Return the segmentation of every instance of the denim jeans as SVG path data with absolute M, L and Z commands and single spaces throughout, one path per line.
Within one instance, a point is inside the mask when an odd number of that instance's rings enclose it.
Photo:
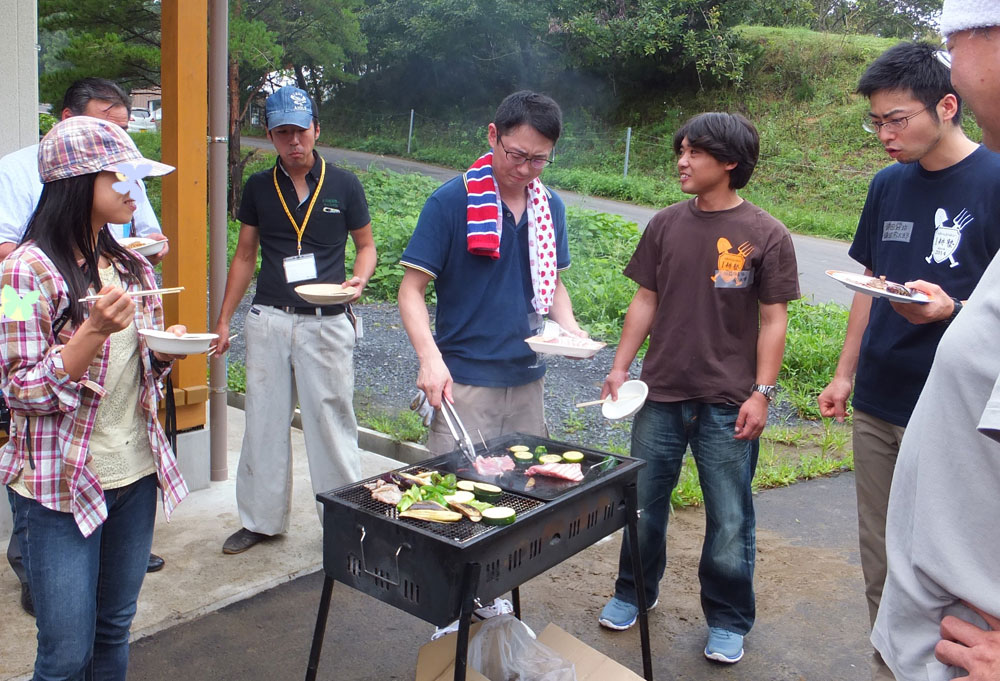
M 37 649 L 33 681 L 125 681 L 128 661 L 129 633 L 151 548 L 157 496 L 157 480 L 154 474 L 124 487 L 105 491 L 109 518 L 89 537 L 83 537 L 71 513 L 53 511 L 7 489 L 20 533 L 21 548 L 36 611 Z
M 639 473 L 638 496 L 640 515 L 638 524 L 639 544 L 647 606 L 655 602 L 666 565 L 666 537 L 671 493 L 678 481 L 686 448 L 690 446 L 698 471 L 706 512 L 706 531 L 699 569 L 702 608 L 708 625 L 745 635 L 753 625 L 755 614 L 753 579 L 755 559 L 755 518 L 751 492 L 751 482 L 757 464 L 758 442 L 733 439 L 739 407 L 734 405 L 684 401 L 672 403 L 647 402 L 635 418 L 632 431 L 631 455 L 648 463 Z M 627 528 L 620 555 L 619 573 L 614 596 L 633 605 L 637 603 Z

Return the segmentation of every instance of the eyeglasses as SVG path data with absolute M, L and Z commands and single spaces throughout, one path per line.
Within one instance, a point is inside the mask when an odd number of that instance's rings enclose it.
M 502 142 L 500 135 L 498 135 L 498 142 L 505 153 L 507 160 L 516 166 L 520 166 L 526 163 L 530 163 L 531 167 L 536 170 L 541 170 L 553 162 L 552 159 L 540 157 L 529 157 L 519 152 L 508 151 Z
M 932 108 L 928 106 L 915 113 L 905 117 L 895 118 L 883 122 L 879 122 L 867 117 L 863 121 L 862 126 L 864 130 L 870 133 L 877 134 L 884 128 L 893 133 L 901 131 L 907 127 L 909 120 Z

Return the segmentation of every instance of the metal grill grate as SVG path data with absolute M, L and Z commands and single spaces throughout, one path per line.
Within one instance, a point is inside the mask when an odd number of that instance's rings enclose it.
M 480 522 L 476 523 L 463 521 L 452 523 L 439 523 L 404 517 L 400 518 L 395 506 L 377 501 L 371 497 L 371 492 L 361 484 L 343 489 L 335 493 L 335 497 L 370 513 L 383 516 L 401 524 L 409 525 L 458 542 L 465 542 L 497 528 Z M 544 504 L 544 502 L 519 495 L 505 490 L 495 505 L 513 508 L 519 518 Z M 401 470 L 406 473 L 415 475 L 432 469 L 417 465 Z

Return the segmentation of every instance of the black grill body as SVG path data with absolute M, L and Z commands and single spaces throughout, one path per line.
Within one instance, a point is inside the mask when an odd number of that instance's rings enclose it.
M 518 433 L 491 440 L 479 454 L 487 456 L 507 454 L 507 447 L 520 443 L 533 449 L 542 444 L 552 453 L 574 450 L 584 453 L 584 481 L 574 483 L 538 477 L 531 486 L 521 471 L 494 477 L 479 477 L 459 451 L 397 470 L 412 474 L 430 470 L 455 473 L 461 478 L 492 482 L 504 490 L 497 505 L 513 507 L 518 515 L 513 525 L 494 527 L 464 519 L 457 523 L 436 523 L 399 517 L 395 507 L 372 499 L 370 491 L 362 485 L 377 477 L 317 495 L 324 508 L 323 561 L 325 578 L 305 681 L 315 681 L 334 582 L 339 581 L 440 627 L 458 619 L 460 624 L 456 644 L 455 681 L 464 681 L 470 620 L 477 601 L 485 605 L 510 590 L 516 615 L 520 617 L 519 586 L 622 527 L 628 525 L 633 566 L 638 579 L 637 590 L 644 679 L 652 681 L 647 612 L 641 576 L 636 526 L 637 514 L 636 483 L 643 461 Z
M 617 456 L 615 467 L 599 476 L 564 488 L 559 498 L 545 501 L 505 490 L 497 505 L 514 507 L 518 517 L 512 525 L 498 528 L 468 521 L 446 524 L 399 518 L 394 507 L 371 499 L 370 492 L 360 483 L 317 495 L 324 506 L 324 571 L 331 577 L 440 627 L 454 621 L 460 615 L 462 594 L 458 588 L 467 562 L 481 564 L 479 580 L 474 589 L 475 596 L 485 604 L 552 567 L 625 525 L 625 487 L 635 482 L 643 461 Z M 453 471 L 457 467 L 454 453 L 399 470 L 413 474 L 426 470 Z M 558 451 L 570 447 L 546 440 Z M 593 454 L 599 462 L 612 454 Z M 505 447 L 506 437 L 498 448 Z

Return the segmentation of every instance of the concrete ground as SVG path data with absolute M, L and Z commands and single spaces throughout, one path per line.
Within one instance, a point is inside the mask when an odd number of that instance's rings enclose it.
M 238 527 L 233 479 L 194 494 L 180 506 L 172 523 L 157 526 L 154 548 L 168 560 L 165 570 L 146 578 L 135 623 L 129 678 L 134 681 L 266 681 L 303 678 L 322 584 L 320 534 L 300 433 L 295 431 L 295 494 L 292 527 L 287 536 L 238 556 L 221 555 L 221 541 Z M 660 604 L 650 615 L 655 679 L 666 680 L 746 679 L 756 681 L 867 681 L 867 616 L 858 561 L 853 475 L 847 474 L 760 493 L 756 502 L 758 519 L 757 624 L 746 641 L 746 657 L 737 665 L 724 667 L 705 661 L 701 654 L 705 631 L 698 598 L 697 564 L 705 519 L 701 509 L 681 510 L 671 517 L 669 537 L 670 562 L 661 587 Z M 418 648 L 428 641 L 435 627 L 338 583 L 335 589 L 318 678 L 339 681 L 413 680 Z M 600 629 L 595 618 L 613 590 L 620 536 L 612 535 L 521 587 L 524 620 L 539 632 L 549 621 L 637 672 L 641 672 L 637 627 L 621 633 Z M 34 632 L 33 621 L 18 608 L 16 578 L 5 568 L 0 573 L 0 679 L 30 679 Z M 229 409 L 230 469 L 234 474 L 243 424 L 241 412 Z M 396 466 L 392 460 L 366 453 L 365 476 Z

